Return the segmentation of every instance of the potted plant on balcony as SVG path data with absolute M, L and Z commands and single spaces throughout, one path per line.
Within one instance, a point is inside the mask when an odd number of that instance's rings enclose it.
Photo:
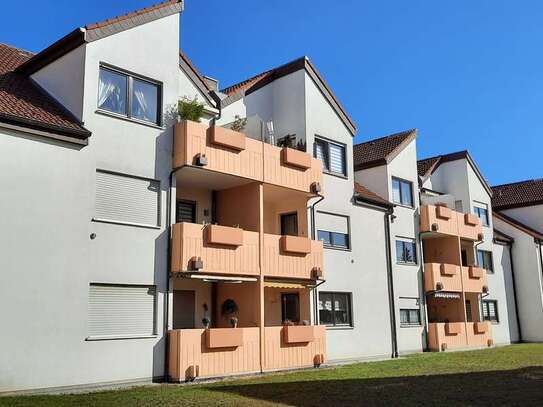
M 238 307 L 235 301 L 231 299 L 226 299 L 223 303 L 221 309 L 221 313 L 224 318 L 228 319 L 233 328 L 237 327 L 238 320 L 237 315 L 238 311 Z
M 203 115 L 204 109 L 204 105 L 198 101 L 196 96 L 192 99 L 184 97 L 178 101 L 178 115 L 180 120 L 187 120 L 195 122 L 199 122 Z
M 236 115 L 234 120 L 231 126 L 231 130 L 238 132 L 243 132 L 247 124 L 247 118 L 241 118 L 240 116 Z
M 204 317 L 203 319 L 202 317 L 202 323 L 205 329 L 209 329 L 210 325 L 210 319 L 208 317 Z

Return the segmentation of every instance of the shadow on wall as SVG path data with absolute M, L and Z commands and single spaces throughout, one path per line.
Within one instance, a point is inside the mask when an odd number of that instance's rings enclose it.
M 362 406 L 389 405 L 393 406 L 450 405 L 488 406 L 489 404 L 498 405 L 541 405 L 543 400 L 541 391 L 543 384 L 543 367 L 531 367 L 515 370 L 480 372 L 476 373 L 368 379 L 322 380 L 209 387 L 211 390 L 235 394 L 259 401 L 271 402 L 297 406 L 355 405 Z

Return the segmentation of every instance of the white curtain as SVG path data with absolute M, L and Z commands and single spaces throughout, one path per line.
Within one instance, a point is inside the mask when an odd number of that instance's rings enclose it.
M 145 95 L 142 89 L 135 89 L 134 92 L 138 106 L 138 109 L 134 112 L 136 116 L 142 119 L 148 120 L 152 120 L 151 119 L 148 114 L 149 108 L 147 101 L 145 99 Z
M 100 75 L 99 86 L 99 90 L 98 107 L 102 107 L 107 100 L 112 96 L 114 92 L 115 86 L 112 82 L 105 82 L 103 77 L 101 76 Z

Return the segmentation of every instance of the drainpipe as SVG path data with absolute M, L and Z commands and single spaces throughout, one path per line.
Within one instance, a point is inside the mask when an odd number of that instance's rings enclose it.
M 542 249 L 543 244 L 543 240 L 539 240 L 538 242 L 539 246 L 540 262 L 541 272 L 543 277 L 543 247 Z
M 324 199 L 324 195 L 318 195 L 319 199 L 310 205 L 311 221 L 311 239 L 315 241 L 316 233 L 316 225 L 315 206 L 319 203 Z M 317 325 L 319 321 L 318 320 L 318 310 L 317 306 L 318 300 L 318 287 L 326 281 L 322 281 L 322 282 L 318 284 L 313 288 L 313 292 L 314 306 L 314 324 Z
M 521 321 L 520 323 L 519 312 L 516 284 L 515 279 L 515 274 L 513 258 L 513 242 L 508 242 L 509 251 L 509 255 L 511 267 L 512 283 L 515 307 L 515 313 L 517 321 L 518 332 L 519 338 L 519 342 L 523 342 L 522 338 Z
M 392 358 L 396 358 L 399 356 L 397 338 L 397 330 L 395 310 L 395 303 L 394 280 L 392 264 L 392 259 L 390 238 L 390 217 L 393 213 L 393 208 L 391 208 L 386 211 L 384 216 L 385 230 L 385 244 L 387 260 L 387 274 L 388 280 L 389 302 L 391 324 L 392 342 Z

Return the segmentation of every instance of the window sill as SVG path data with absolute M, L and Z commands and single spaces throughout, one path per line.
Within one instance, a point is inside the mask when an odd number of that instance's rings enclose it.
M 422 324 L 415 324 L 409 325 L 403 324 L 405 325 L 400 324 L 400 328 L 421 328 L 422 326 Z
M 332 176 L 343 179 L 348 179 L 348 176 L 343 174 L 330 172 L 330 171 L 323 170 L 323 174 Z
M 92 218 L 92 222 L 103 223 L 119 225 L 136 227 L 150 229 L 160 230 L 161 226 L 142 224 L 126 222 L 111 220 L 96 218 Z
M 92 336 L 85 338 L 85 341 L 95 341 L 114 340 L 118 340 L 139 339 L 149 339 L 158 338 L 158 335 L 154 334 L 156 335 L 137 335 L 115 336 Z
M 131 123 L 138 124 L 156 129 L 163 130 L 167 129 L 166 128 L 165 126 L 161 126 L 154 123 L 144 121 L 128 117 L 124 115 L 119 114 L 100 109 L 96 109 L 95 113 L 109 117 L 118 119 L 126 121 Z
M 334 246 L 324 245 L 323 243 L 323 248 L 326 249 L 335 250 L 339 251 L 350 252 L 352 251 L 351 248 L 340 247 Z
M 392 203 L 397 207 L 398 207 L 414 210 L 415 208 L 414 206 L 406 205 L 401 203 L 395 202 L 393 201 Z
M 418 263 L 401 262 L 397 262 L 396 265 L 407 266 L 418 266 Z
M 326 330 L 353 330 L 354 328 L 354 326 L 326 326 Z

